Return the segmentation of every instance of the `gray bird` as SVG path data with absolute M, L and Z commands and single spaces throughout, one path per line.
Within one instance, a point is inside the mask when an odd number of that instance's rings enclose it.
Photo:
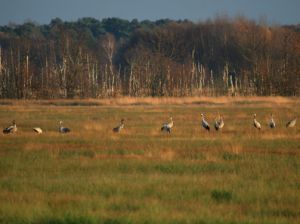
M 17 128 L 15 120 L 13 120 L 12 123 L 12 125 L 3 129 L 3 133 L 6 134 L 14 133 L 17 132 Z
M 172 129 L 174 122 L 173 124 L 173 120 L 171 116 L 170 118 L 170 122 L 168 123 L 164 123 L 161 128 L 161 131 L 165 131 L 169 133 L 171 133 L 171 129 Z
M 214 126 L 216 131 L 217 131 L 223 128 L 224 126 L 224 122 L 223 117 L 219 115 L 219 119 L 215 119 L 215 123 Z
M 113 128 L 113 132 L 119 133 L 124 127 L 124 119 L 121 119 L 121 121 L 119 125 Z
M 291 127 L 295 127 L 297 118 L 293 118 L 295 119 L 290 120 L 286 125 L 287 128 Z
M 269 127 L 272 129 L 276 127 L 276 126 L 275 122 L 273 118 L 273 114 L 271 114 L 271 118 L 269 123 Z
M 203 114 L 201 112 L 201 117 L 202 121 L 201 122 L 203 128 L 209 131 L 210 131 L 210 127 L 209 124 L 205 119 Z
M 254 116 L 253 123 L 254 127 L 258 129 L 259 130 L 261 130 L 261 125 L 256 119 L 256 114 L 252 115 Z
M 59 124 L 59 132 L 62 133 L 67 133 L 71 131 L 69 128 L 65 127 L 62 126 L 62 123 L 64 122 L 60 121 Z

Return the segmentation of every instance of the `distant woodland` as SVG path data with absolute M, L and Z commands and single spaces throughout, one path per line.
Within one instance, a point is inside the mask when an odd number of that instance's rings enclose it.
M 108 18 L 100 21 L 93 18 L 82 18 L 75 22 L 65 22 L 58 18 L 54 19 L 48 25 L 39 25 L 32 22 L 26 22 L 20 25 L 12 24 L 0 27 L 0 98 L 33 99 L 72 98 L 99 98 L 123 96 L 227 96 L 267 96 L 271 95 L 292 96 L 300 96 L 300 25 L 278 26 L 249 20 L 244 17 L 228 18 L 224 15 L 210 20 L 196 23 L 186 20 L 177 21 L 166 19 L 154 21 L 139 21 L 135 19 L 131 21 L 115 18 Z

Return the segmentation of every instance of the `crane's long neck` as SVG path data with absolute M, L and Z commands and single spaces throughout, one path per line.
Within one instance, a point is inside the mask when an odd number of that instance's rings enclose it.
M 253 118 L 254 122 L 258 122 L 256 120 L 256 114 L 254 114 Z
M 63 129 L 62 122 L 60 122 L 59 125 L 59 130 L 61 131 Z
M 173 121 L 171 117 L 169 124 L 167 125 L 170 127 L 174 126 L 173 125 Z

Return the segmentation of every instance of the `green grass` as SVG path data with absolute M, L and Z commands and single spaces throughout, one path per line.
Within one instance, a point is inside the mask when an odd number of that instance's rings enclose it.
M 300 159 L 300 128 L 287 129 L 283 126 L 289 118 L 300 115 L 300 103 L 278 104 L 272 107 L 259 101 L 245 104 L 226 104 L 176 105 L 97 106 L 89 103 L 78 105 L 67 104 L 9 105 L 0 105 L 0 122 L 3 127 L 7 126 L 11 120 L 16 119 L 19 131 L 13 135 L 0 135 L 0 223 L 57 223 L 61 224 L 82 223 L 244 223 L 300 223 L 300 186 L 299 181 Z M 225 127 L 221 132 L 212 131 L 208 133 L 200 128 L 200 113 L 204 112 L 211 124 L 219 110 L 224 115 Z M 174 120 L 174 128 L 171 134 L 161 133 L 159 129 L 161 124 L 167 120 L 170 115 Z M 56 132 L 59 119 L 73 131 L 65 136 Z M 114 134 L 111 130 L 121 118 L 125 118 L 125 129 L 119 134 Z M 274 130 L 269 130 L 266 124 L 272 111 L 279 126 Z M 259 132 L 252 127 L 252 116 L 254 112 L 264 128 Z M 40 126 L 45 132 L 41 135 L 35 135 L 30 128 L 34 126 Z

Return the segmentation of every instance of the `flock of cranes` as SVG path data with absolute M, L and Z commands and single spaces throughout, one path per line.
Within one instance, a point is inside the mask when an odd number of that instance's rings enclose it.
M 289 128 L 294 127 L 296 125 L 296 121 L 297 119 L 295 118 L 286 123 L 286 127 Z M 252 115 L 254 116 L 253 123 L 254 127 L 258 129 L 259 130 L 261 130 L 261 125 L 256 119 L 256 114 Z M 276 126 L 276 124 L 273 117 L 273 115 L 272 113 L 270 119 L 269 123 L 269 127 L 272 129 L 274 129 Z
M 12 125 L 3 129 L 3 133 L 6 134 L 11 134 L 17 132 L 17 126 L 15 120 L 13 120 L 12 123 Z M 59 125 L 58 131 L 61 133 L 67 133 L 71 131 L 69 128 L 65 127 L 62 126 L 62 120 L 61 122 L 60 120 Z M 43 132 L 41 128 L 39 127 L 34 127 L 32 130 L 37 133 L 40 134 L 44 133 Z
M 215 119 L 214 126 L 215 130 L 218 131 L 223 128 L 225 124 L 224 121 L 223 117 L 219 113 L 218 118 Z M 170 117 L 170 121 L 165 123 L 161 126 L 161 131 L 164 132 L 171 133 L 172 128 L 174 124 L 172 117 Z M 12 120 L 12 125 L 3 129 L 3 134 L 8 134 L 17 132 L 17 126 L 15 120 Z M 205 130 L 210 131 L 210 125 L 206 119 L 205 118 L 204 114 L 201 114 L 201 125 Z M 120 124 L 112 129 L 113 132 L 118 133 L 124 128 L 124 119 L 121 119 Z M 63 127 L 62 123 L 64 122 L 60 121 L 59 123 L 59 127 L 58 129 L 59 133 L 67 133 L 71 131 L 68 127 Z M 261 130 L 261 126 L 260 122 L 256 120 L 256 114 L 254 114 L 253 117 L 253 124 L 256 129 Z M 273 130 L 276 126 L 273 116 L 273 114 L 272 113 L 270 119 L 269 123 L 269 127 Z M 289 128 L 294 127 L 296 124 L 296 118 L 293 119 L 286 123 L 286 127 Z M 34 126 L 33 131 L 39 134 L 43 133 L 42 129 L 39 127 L 35 127 Z
M 216 131 L 217 131 L 223 128 L 225 123 L 224 122 L 223 117 L 219 115 L 219 117 L 215 119 L 215 121 L 214 126 Z M 209 123 L 205 120 L 205 118 L 203 114 L 201 114 L 202 121 L 201 123 L 203 128 L 209 131 L 210 131 L 210 127 Z M 253 124 L 256 129 L 261 130 L 261 126 L 260 122 L 258 122 L 256 118 L 256 114 L 254 114 L 253 117 Z M 295 118 L 291 120 L 286 124 L 287 129 L 288 128 L 293 127 L 296 125 L 296 118 Z M 273 114 L 271 114 L 271 117 L 269 123 L 269 127 L 272 129 L 276 127 L 275 120 L 274 122 Z
M 219 113 L 218 118 L 215 119 L 214 126 L 215 130 L 218 131 L 223 128 L 225 124 L 224 122 L 223 115 L 222 117 Z M 161 128 L 161 131 L 165 131 L 169 133 L 171 133 L 171 130 L 173 126 L 173 121 L 171 116 L 169 123 L 164 123 Z M 206 120 L 204 116 L 205 115 L 201 113 L 201 125 L 205 130 L 210 131 L 210 124 Z M 256 114 L 254 114 L 253 123 L 254 127 L 259 130 L 261 130 L 261 125 L 256 119 Z M 286 123 L 286 127 L 289 128 L 294 127 L 296 124 L 296 118 L 295 118 Z M 276 127 L 275 120 L 274 122 L 273 114 L 271 114 L 270 122 L 269 123 L 269 127 L 272 129 Z

